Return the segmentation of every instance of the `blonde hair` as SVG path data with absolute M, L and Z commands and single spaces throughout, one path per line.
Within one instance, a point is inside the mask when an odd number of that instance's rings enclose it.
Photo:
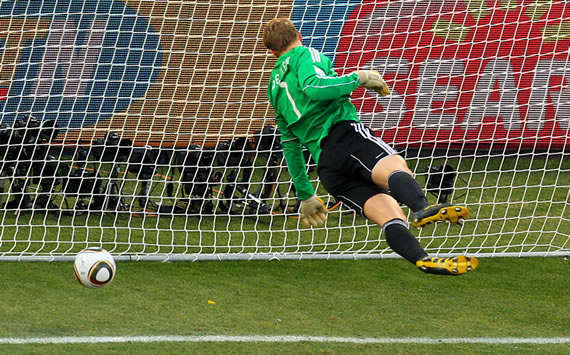
M 264 26 L 263 37 L 264 44 L 268 49 L 273 50 L 279 54 L 283 52 L 291 43 L 298 39 L 298 32 L 292 21 L 287 18 L 276 18 L 271 20 Z

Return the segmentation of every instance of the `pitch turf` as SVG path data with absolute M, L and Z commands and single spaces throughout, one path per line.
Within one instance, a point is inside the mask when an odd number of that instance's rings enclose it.
M 423 274 L 403 260 L 228 262 L 175 263 L 119 262 L 117 278 L 107 289 L 87 290 L 74 281 L 71 263 L 0 263 L 0 338 L 79 336 L 194 335 L 288 335 L 391 338 L 423 337 L 436 338 L 566 338 L 570 337 L 570 307 L 567 294 L 569 261 L 560 257 L 538 258 L 483 258 L 478 271 L 459 277 L 441 277 Z M 72 253 L 89 244 L 97 243 L 117 253 L 162 252 L 201 253 L 307 251 L 339 251 L 351 248 L 366 251 L 386 247 L 377 227 L 352 228 L 365 222 L 352 214 L 331 214 L 327 230 L 297 231 L 295 218 L 264 217 L 259 220 L 229 216 L 134 218 L 129 214 L 114 215 L 64 216 L 41 213 L 16 215 L 2 211 L 0 254 Z M 538 157 L 478 159 L 464 158 L 455 165 L 460 170 L 453 201 L 467 203 L 472 209 L 472 218 L 462 228 L 447 225 L 429 226 L 419 233 L 421 242 L 432 251 L 445 252 L 449 247 L 461 251 L 468 247 L 478 252 L 568 249 L 570 222 L 567 218 L 570 159 L 560 156 L 546 160 Z M 415 353 L 431 352 L 486 353 L 524 352 L 529 353 L 570 353 L 570 345 L 494 344 L 421 344 L 261 343 L 189 343 L 37 345 L 0 345 L 0 353 L 60 353 L 64 352 L 139 353 L 316 352 L 346 353 L 350 352 Z M 419 173 L 428 167 L 422 159 L 417 167 L 412 160 L 412 168 Z
M 403 260 L 202 262 L 186 263 L 119 262 L 116 279 L 107 288 L 94 290 L 82 287 L 73 279 L 72 263 L 1 263 L 0 288 L 2 292 L 0 338 L 57 337 L 68 336 L 207 335 L 291 335 L 345 337 L 403 338 L 411 337 L 448 338 L 553 338 L 570 337 L 570 306 L 567 293 L 570 262 L 565 258 L 486 258 L 481 260 L 480 268 L 472 273 L 458 277 L 447 277 L 423 274 Z M 356 344 L 302 342 L 298 343 L 190 343 L 35 345 L 0 345 L 0 353 L 60 353 L 64 352 L 139 353 L 197 352 L 201 353 L 300 352 L 319 353 L 372 352 L 399 353 L 418 352 L 500 353 L 514 351 L 525 353 L 570 353 L 570 343 L 548 345 L 514 344 Z
M 257 216 L 247 209 L 248 217 L 219 213 L 207 215 L 143 216 L 125 211 L 118 213 L 93 213 L 69 216 L 57 213 L 29 212 L 0 211 L 1 228 L 0 256 L 72 254 L 89 245 L 102 246 L 116 254 L 167 253 L 265 253 L 300 252 L 323 253 L 389 251 L 380 236 L 381 232 L 376 226 L 365 226 L 365 220 L 349 211 L 340 214 L 338 208 L 330 214 L 326 229 L 299 230 L 298 218 L 271 215 Z M 467 157 L 446 160 L 410 159 L 409 164 L 418 175 L 417 180 L 425 185 L 427 167 L 446 163 L 452 165 L 458 170 L 452 202 L 468 205 L 472 213 L 463 227 L 443 224 L 428 226 L 420 231 L 413 229 L 430 253 L 500 253 L 541 252 L 567 250 L 570 227 L 568 197 L 568 182 L 570 178 L 570 160 L 566 154 L 548 156 L 519 155 L 521 156 Z M 164 181 L 157 176 L 151 192 L 156 199 L 164 198 Z M 135 180 L 131 176 L 123 191 L 130 199 L 137 188 Z M 288 177 L 283 173 L 284 190 L 289 189 Z M 225 201 L 222 196 L 217 195 L 213 202 Z M 429 193 L 430 202 L 435 203 L 435 197 Z M 259 171 L 252 181 L 259 181 Z M 56 202 L 61 202 L 61 195 L 56 195 Z

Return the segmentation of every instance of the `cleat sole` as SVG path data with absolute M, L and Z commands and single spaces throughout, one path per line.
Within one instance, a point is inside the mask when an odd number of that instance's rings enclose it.
M 420 260 L 415 264 L 420 270 L 426 273 L 455 276 L 464 274 L 474 270 L 478 267 L 478 258 L 461 255 L 450 258 L 443 258 L 433 257 Z
M 446 205 L 442 205 L 438 210 L 438 205 L 431 206 L 422 211 L 415 213 L 411 225 L 417 227 L 422 227 L 429 224 L 437 222 L 441 222 L 456 223 L 461 225 L 463 224 L 463 220 L 469 216 L 469 211 L 466 207 L 458 206 L 453 206 L 448 204 Z M 425 216 L 421 216 L 421 214 L 428 214 Z M 415 215 L 420 214 L 420 217 Z

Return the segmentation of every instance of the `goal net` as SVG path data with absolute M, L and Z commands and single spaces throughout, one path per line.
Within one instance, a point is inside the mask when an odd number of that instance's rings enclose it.
M 302 32 L 304 44 L 329 55 L 339 75 L 359 69 L 376 69 L 384 75 L 392 94 L 383 98 L 359 88 L 351 96 L 363 122 L 405 157 L 432 203 L 448 201 L 469 206 L 471 213 L 463 225 L 438 224 L 412 230 L 429 253 L 441 255 L 465 253 L 482 256 L 570 255 L 570 5 L 562 0 L 446 1 L 351 1 L 233 0 L 229 1 L 125 0 L 10 1 L 0 1 L 0 220 L 0 260 L 68 260 L 86 246 L 102 246 L 120 259 L 185 260 L 343 258 L 377 258 L 397 256 L 386 245 L 380 228 L 333 199 L 320 185 L 310 156 L 307 171 L 330 211 L 326 227 L 306 229 L 299 221 L 294 190 L 282 154 L 266 94 L 267 83 L 276 58 L 269 56 L 261 41 L 262 25 L 274 17 L 290 17 Z

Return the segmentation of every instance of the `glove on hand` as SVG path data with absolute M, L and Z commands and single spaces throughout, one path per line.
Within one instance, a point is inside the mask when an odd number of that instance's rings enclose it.
M 304 200 L 300 202 L 300 209 L 299 209 L 301 221 L 307 226 L 311 226 L 316 227 L 322 224 L 324 224 L 327 218 L 328 211 L 324 204 L 322 200 L 316 196 L 313 196 L 308 199 Z
M 378 72 L 373 70 L 360 70 L 356 72 L 360 80 L 361 85 L 368 89 L 373 90 L 382 96 L 386 96 L 390 93 L 389 89 L 386 83 Z

